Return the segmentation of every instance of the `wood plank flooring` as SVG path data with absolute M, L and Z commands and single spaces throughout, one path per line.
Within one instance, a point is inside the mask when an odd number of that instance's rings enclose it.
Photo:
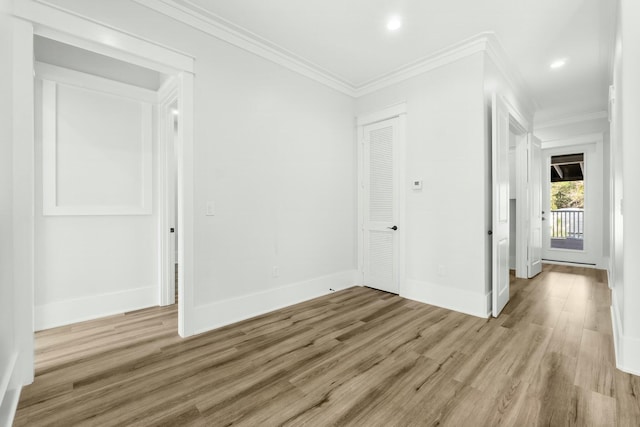
M 36 380 L 23 390 L 14 425 L 90 425 L 101 426 L 160 425 L 325 426 L 330 425 L 391 426 L 449 425 L 454 426 L 526 426 L 531 425 L 640 426 L 640 379 L 615 369 L 609 310 L 610 298 L 604 271 L 547 265 L 542 274 L 530 281 L 512 279 L 511 300 L 499 319 L 482 319 L 419 303 L 367 288 L 355 287 L 184 340 L 177 336 L 176 307 L 153 308 L 36 333 Z

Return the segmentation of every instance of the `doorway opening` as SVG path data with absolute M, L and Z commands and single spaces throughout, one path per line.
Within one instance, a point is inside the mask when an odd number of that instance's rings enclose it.
M 550 247 L 554 249 L 560 249 L 578 251 L 584 251 L 585 209 L 585 181 L 584 172 L 585 164 L 584 153 L 552 156 L 550 171 L 550 202 L 551 209 L 549 213 Z
M 403 264 L 401 250 L 404 238 L 403 221 L 404 190 L 401 185 L 403 181 L 403 145 L 406 104 L 400 104 L 377 112 L 358 117 L 358 157 L 359 203 L 358 210 L 359 232 L 358 241 L 359 267 L 362 285 L 396 294 L 402 294 Z

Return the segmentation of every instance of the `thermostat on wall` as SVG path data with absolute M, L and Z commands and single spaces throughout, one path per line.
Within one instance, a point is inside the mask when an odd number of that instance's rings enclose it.
M 412 183 L 412 189 L 415 190 L 421 190 L 422 188 L 422 180 L 413 180 Z

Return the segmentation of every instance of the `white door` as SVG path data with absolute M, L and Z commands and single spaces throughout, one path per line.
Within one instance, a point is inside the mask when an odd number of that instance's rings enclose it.
M 493 316 L 497 317 L 509 300 L 509 169 L 509 113 L 508 108 L 503 99 L 494 93 L 492 97 L 492 186 L 493 190 L 492 205 L 493 210 L 492 217 L 492 308 Z
M 542 204 L 542 186 L 541 141 L 532 134 L 528 134 L 528 186 L 530 205 L 530 236 L 528 245 L 527 272 L 528 278 L 531 278 L 538 274 L 542 271 L 542 223 L 544 215 Z
M 363 252 L 364 256 L 363 265 L 364 285 L 392 293 L 399 293 L 398 266 L 398 171 L 397 163 L 398 119 L 396 118 L 364 126 L 363 131 L 363 210 Z

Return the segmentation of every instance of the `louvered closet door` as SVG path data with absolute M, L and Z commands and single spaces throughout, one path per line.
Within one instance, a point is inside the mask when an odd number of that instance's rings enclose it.
M 397 146 L 397 119 L 392 119 L 363 127 L 364 185 L 364 219 L 363 223 L 364 241 L 364 284 L 371 287 L 393 293 L 399 293 L 398 276 L 398 211 Z

